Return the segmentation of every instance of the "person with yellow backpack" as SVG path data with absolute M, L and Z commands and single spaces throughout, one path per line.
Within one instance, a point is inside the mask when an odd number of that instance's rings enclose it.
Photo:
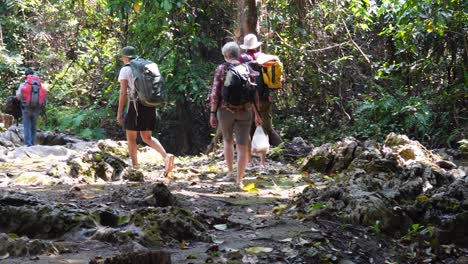
M 278 133 L 274 130 L 272 122 L 272 116 L 273 98 L 270 93 L 273 91 L 282 88 L 283 78 L 283 67 L 281 61 L 277 56 L 260 52 L 262 42 L 259 42 L 255 34 L 249 34 L 244 37 L 243 45 L 242 43 L 239 47 L 245 51 L 245 53 L 241 54 L 239 60 L 240 62 L 249 64 L 256 74 L 255 79 L 259 96 L 258 110 L 263 122 L 262 127 L 268 136 L 270 145 L 275 146 L 279 145 L 282 141 L 282 140 Z M 251 139 L 256 128 L 255 124 L 252 124 L 251 135 Z

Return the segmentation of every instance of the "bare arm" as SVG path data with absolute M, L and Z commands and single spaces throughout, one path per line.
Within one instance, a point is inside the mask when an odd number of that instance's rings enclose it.
M 117 118 L 118 123 L 121 125 L 123 124 L 123 112 L 126 102 L 127 93 L 128 81 L 126 80 L 121 80 L 120 83 L 119 103 L 118 105 Z

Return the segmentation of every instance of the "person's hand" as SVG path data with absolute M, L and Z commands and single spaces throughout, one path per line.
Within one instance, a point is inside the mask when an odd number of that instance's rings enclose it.
M 45 114 L 41 116 L 42 118 L 42 122 L 45 124 L 47 121 L 47 117 Z
M 264 123 L 263 122 L 260 116 L 259 115 L 255 115 L 255 122 L 256 126 L 260 126 Z
M 117 121 L 119 125 L 122 125 L 123 123 L 123 118 L 122 114 L 117 114 Z
M 212 113 L 211 115 L 210 113 L 210 124 L 212 128 L 217 128 L 218 124 L 218 121 L 216 115 Z

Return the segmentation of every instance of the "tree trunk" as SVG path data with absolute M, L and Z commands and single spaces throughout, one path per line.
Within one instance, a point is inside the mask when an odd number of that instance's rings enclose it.
M 176 147 L 175 153 L 189 153 L 193 144 L 192 131 L 193 124 L 192 122 L 192 118 L 189 112 L 190 107 L 188 102 L 185 97 L 176 101 L 176 106 L 177 120 L 179 121 L 179 125 L 175 137 L 177 143 L 175 147 Z
M 238 0 L 238 18 L 239 32 L 238 37 L 236 33 L 236 38 L 241 41 L 245 35 L 251 33 L 257 34 L 258 23 L 257 8 L 256 0 Z

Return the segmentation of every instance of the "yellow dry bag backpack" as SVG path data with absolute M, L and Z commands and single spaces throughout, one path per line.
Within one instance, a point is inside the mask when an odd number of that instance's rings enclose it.
M 283 66 L 281 62 L 277 56 L 266 54 L 261 54 L 257 59 L 258 64 L 262 65 L 262 75 L 264 83 L 268 88 L 273 89 L 278 89 L 282 88 L 283 74 Z

